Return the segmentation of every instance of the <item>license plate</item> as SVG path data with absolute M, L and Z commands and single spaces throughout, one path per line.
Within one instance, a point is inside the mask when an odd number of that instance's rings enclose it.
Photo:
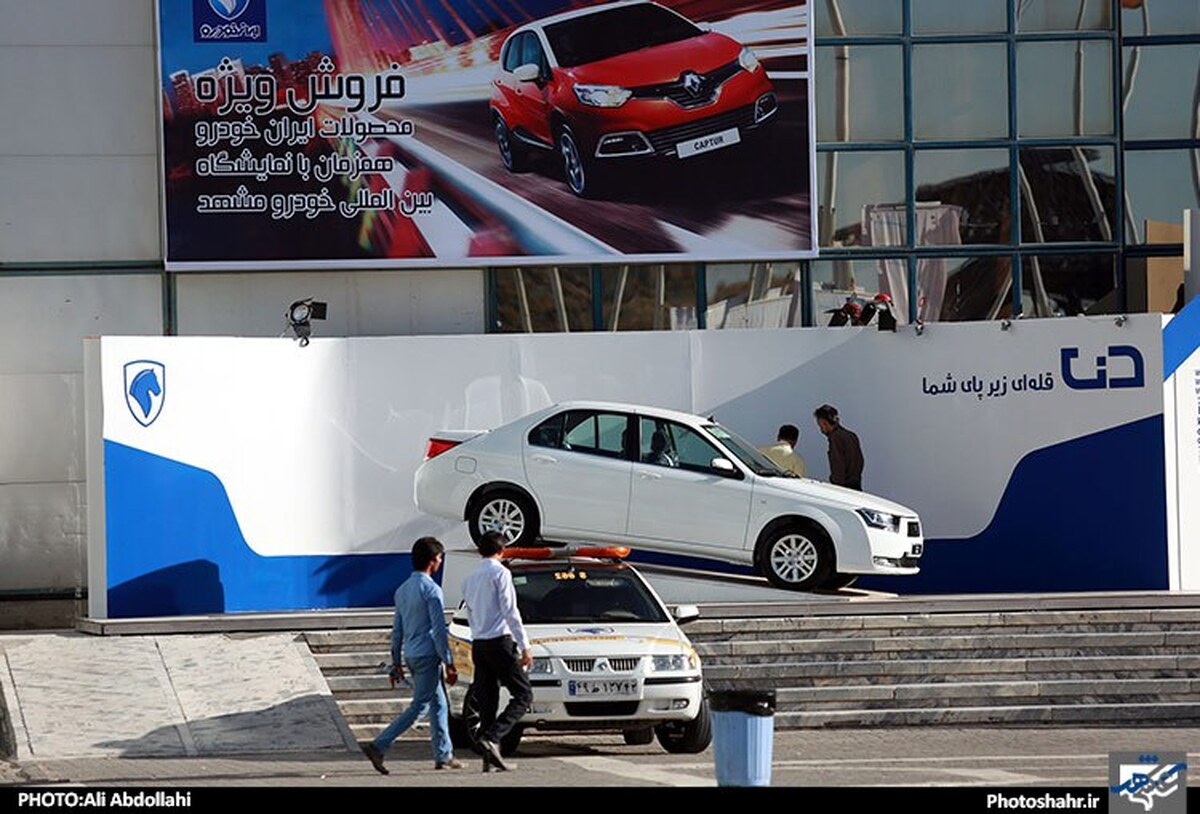
M 637 679 L 612 679 L 610 680 L 568 680 L 568 695 L 574 697 L 636 697 L 640 693 Z
M 678 157 L 684 158 L 740 143 L 739 130 L 735 127 L 713 134 L 680 143 L 676 146 Z

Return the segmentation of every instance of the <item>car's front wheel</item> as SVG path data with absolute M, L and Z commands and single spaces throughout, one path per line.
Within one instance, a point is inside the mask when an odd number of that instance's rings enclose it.
M 580 197 L 591 197 L 595 195 L 600 186 L 599 179 L 595 177 L 595 164 L 586 154 L 569 128 L 563 126 L 558 134 L 558 149 L 566 182 L 573 193 Z
M 507 545 L 522 546 L 532 544 L 538 534 L 538 517 L 532 501 L 525 495 L 512 489 L 501 489 L 487 493 L 475 501 L 468 515 L 469 532 L 474 542 L 478 543 L 488 532 L 499 532 L 505 539 Z
M 661 746 L 668 752 L 675 754 L 693 754 L 702 752 L 710 745 L 712 736 L 711 723 L 707 699 L 702 699 L 698 715 L 690 721 L 674 721 L 660 724 L 655 727 L 655 733 Z
M 449 726 L 452 743 L 456 748 L 469 748 L 479 754 L 483 754 L 478 746 L 481 724 L 481 719 L 478 701 L 472 687 L 469 687 L 464 697 L 462 712 L 462 717 L 450 715 Z M 523 733 L 522 727 L 516 726 L 500 741 L 501 755 L 509 756 L 517 752 Z
M 791 590 L 806 591 L 822 585 L 834 571 L 834 554 L 832 545 L 825 533 L 814 525 L 806 523 L 787 523 L 776 528 L 762 538 L 756 553 L 756 560 L 759 570 L 774 586 Z

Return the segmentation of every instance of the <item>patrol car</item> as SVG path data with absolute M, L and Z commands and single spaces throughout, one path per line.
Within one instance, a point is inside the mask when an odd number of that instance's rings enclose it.
M 696 606 L 682 605 L 669 610 L 636 570 L 624 561 L 630 550 L 625 547 L 505 548 L 501 557 L 511 571 L 520 613 L 531 643 L 533 662 L 528 674 L 534 691 L 532 708 L 500 745 L 505 755 L 515 752 L 525 730 L 576 732 L 622 732 L 627 744 L 644 745 L 656 739 L 670 753 L 698 753 L 710 745 L 711 728 L 699 657 L 680 625 L 700 617 Z M 449 688 L 451 734 L 456 746 L 474 747 L 479 731 L 479 709 L 472 687 L 471 634 L 464 605 L 453 614 L 449 634 L 460 681 Z M 502 691 L 501 708 L 508 700 Z

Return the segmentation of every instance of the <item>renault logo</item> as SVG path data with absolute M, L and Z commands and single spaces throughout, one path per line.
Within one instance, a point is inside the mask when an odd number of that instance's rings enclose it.
M 703 84 L 703 79 L 698 73 L 688 71 L 681 75 L 681 81 L 684 88 L 688 93 L 694 96 L 700 94 Z

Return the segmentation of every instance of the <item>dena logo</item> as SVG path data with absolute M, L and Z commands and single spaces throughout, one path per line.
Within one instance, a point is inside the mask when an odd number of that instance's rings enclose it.
M 1096 357 L 1090 370 L 1086 364 L 1075 364 L 1081 353 L 1079 347 L 1065 347 L 1060 350 L 1061 376 L 1068 387 L 1079 390 L 1102 389 L 1139 388 L 1145 385 L 1145 366 L 1143 356 L 1137 348 L 1129 345 L 1108 346 L 1106 355 Z

